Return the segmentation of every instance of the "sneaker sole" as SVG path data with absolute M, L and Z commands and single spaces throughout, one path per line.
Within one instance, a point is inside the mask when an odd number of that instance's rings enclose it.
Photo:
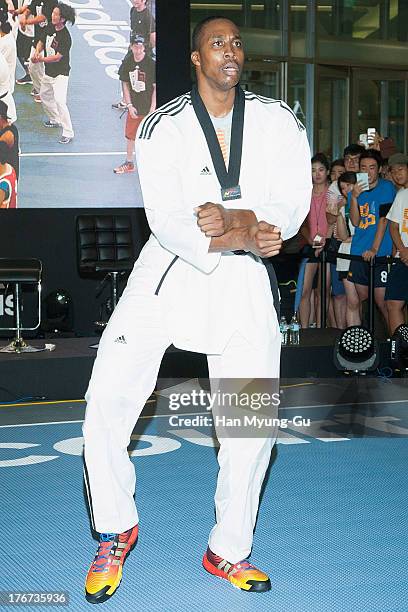
M 204 554 L 202 564 L 205 570 L 209 573 L 217 577 L 227 581 L 234 587 L 247 592 L 266 592 L 271 590 L 271 584 L 269 579 L 266 581 L 258 581 L 254 582 L 248 581 L 247 585 L 241 586 L 235 582 L 233 576 L 230 577 L 226 575 L 224 571 L 219 569 L 213 565 L 209 562 L 206 554 Z
M 123 562 L 119 569 L 117 578 L 112 585 L 105 587 L 96 593 L 92 594 L 88 593 L 85 588 L 85 599 L 90 603 L 95 604 L 102 603 L 109 599 L 116 591 L 120 585 L 122 579 L 123 567 L 128 555 L 134 548 L 137 542 L 138 536 L 138 531 L 136 537 L 133 542 L 130 539 L 129 543 L 129 547 L 124 549 L 123 555 L 124 557 Z

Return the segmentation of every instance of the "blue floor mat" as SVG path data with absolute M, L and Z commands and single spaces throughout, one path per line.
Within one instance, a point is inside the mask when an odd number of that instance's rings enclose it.
M 173 434 L 164 435 L 162 424 L 159 438 L 142 439 L 137 442 L 137 502 L 140 515 L 140 540 L 125 564 L 122 584 L 113 598 L 105 603 L 103 609 L 121 610 L 139 609 L 151 612 L 196 611 L 223 609 L 234 612 L 272 611 L 277 612 L 401 612 L 407 609 L 408 594 L 406 542 L 408 493 L 407 476 L 408 440 L 403 436 L 368 437 L 326 442 L 310 437 L 306 443 L 278 444 L 264 492 L 255 536 L 252 561 L 270 573 L 273 591 L 262 594 L 249 594 L 232 588 L 228 583 L 207 574 L 201 567 L 201 558 L 213 520 L 213 497 L 217 468 L 214 448 L 185 441 Z M 75 422 L 53 423 L 51 417 L 56 408 L 51 404 L 49 424 L 21 424 L 16 427 L 0 427 L 3 535 L 8 559 L 3 565 L 2 590 L 27 591 L 67 591 L 70 599 L 69 610 L 86 610 L 90 606 L 83 598 L 84 577 L 97 545 L 92 541 L 82 487 L 81 424 L 76 404 Z M 385 405 L 381 410 L 383 415 L 400 411 L 399 426 L 406 425 L 406 407 L 401 404 L 391 410 Z M 157 421 L 146 419 L 143 434 L 157 436 Z M 6 448 L 11 444 L 31 444 L 25 448 Z M 158 454 L 145 454 L 151 446 L 152 440 Z M 316 416 L 316 410 L 310 409 L 307 416 Z M 26 465 L 12 464 L 24 458 Z M 23 606 L 35 610 L 44 606 Z

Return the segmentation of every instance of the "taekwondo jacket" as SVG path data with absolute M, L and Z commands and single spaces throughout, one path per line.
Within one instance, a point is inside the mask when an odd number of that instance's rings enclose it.
M 135 264 L 128 286 L 133 292 L 156 295 L 163 305 L 163 314 L 174 345 L 178 348 L 210 354 L 220 354 L 234 333 L 238 332 L 255 345 L 265 342 L 265 337 L 272 337 L 280 342 L 280 334 L 267 271 L 261 260 L 253 255 L 240 256 L 232 253 L 208 253 L 210 240 L 198 227 L 194 208 L 206 202 L 222 203 L 227 208 L 254 210 L 259 222 L 263 220 L 280 227 L 284 241 L 297 233 L 310 208 L 311 186 L 310 151 L 304 127 L 285 103 L 245 92 L 245 107 L 242 158 L 240 175 L 241 199 L 222 202 L 220 187 L 204 134 L 192 106 L 190 93 L 178 97 L 146 117 L 139 128 L 136 140 L 136 156 L 146 214 L 152 233 Z

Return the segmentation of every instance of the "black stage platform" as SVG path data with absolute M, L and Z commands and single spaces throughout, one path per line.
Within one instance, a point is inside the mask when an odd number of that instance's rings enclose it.
M 35 353 L 14 354 L 0 353 L 0 403 L 7 403 L 17 401 L 80 399 L 84 395 L 91 372 L 96 350 L 89 347 L 99 339 L 93 337 L 81 338 L 55 338 L 47 340 L 29 340 L 33 346 L 42 346 L 44 342 L 56 344 L 55 350 Z M 335 329 L 311 329 L 301 331 L 301 342 L 299 346 L 282 346 L 281 374 L 283 378 L 330 378 L 340 375 L 333 365 L 333 348 L 340 331 Z M 159 378 L 190 378 L 199 377 L 204 378 L 208 376 L 206 358 L 201 354 L 182 351 L 170 346 L 164 357 L 159 374 Z M 381 366 L 389 366 L 389 342 L 380 343 Z

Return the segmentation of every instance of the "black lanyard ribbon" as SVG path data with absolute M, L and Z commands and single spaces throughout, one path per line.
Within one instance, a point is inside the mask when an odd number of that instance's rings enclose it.
M 241 163 L 243 138 L 245 103 L 245 96 L 244 92 L 238 84 L 235 89 L 235 97 L 232 120 L 230 150 L 229 165 L 227 170 L 218 139 L 213 124 L 196 86 L 193 86 L 191 93 L 191 99 L 193 108 L 204 134 L 218 180 L 221 187 L 221 196 L 224 201 L 241 198 L 241 193 L 239 182 Z

